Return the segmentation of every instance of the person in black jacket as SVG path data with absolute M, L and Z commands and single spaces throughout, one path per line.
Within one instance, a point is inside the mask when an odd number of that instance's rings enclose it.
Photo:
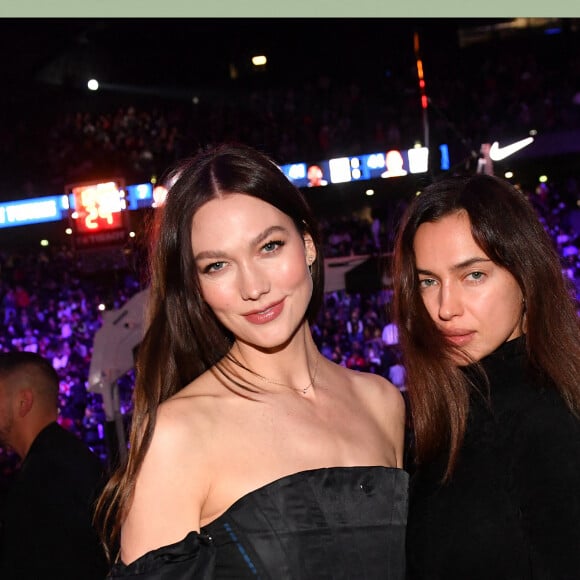
M 92 523 L 94 502 L 104 483 L 103 467 L 100 460 L 82 441 L 57 423 L 59 382 L 57 373 L 48 361 L 39 355 L 28 352 L 0 352 L 0 443 L 13 449 L 22 459 L 20 468 L 5 497 L 0 512 L 0 579 L 5 580 L 33 580 L 53 578 L 61 580 L 102 579 L 108 570 L 104 552 Z
M 580 336 L 576 306 L 551 240 L 525 195 L 502 179 L 487 175 L 451 178 L 429 186 L 409 205 L 397 235 L 394 263 L 395 302 L 415 434 L 416 469 L 411 482 L 407 537 L 407 574 L 409 579 L 434 580 L 549 580 L 580 579 Z

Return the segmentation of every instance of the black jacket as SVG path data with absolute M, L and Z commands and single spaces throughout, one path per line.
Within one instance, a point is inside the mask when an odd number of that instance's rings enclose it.
M 0 516 L 0 579 L 5 580 L 37 580 L 41 579 L 78 580 L 104 579 L 107 568 L 105 558 L 92 524 L 94 501 L 103 483 L 103 468 L 100 460 L 74 435 L 56 423 L 52 423 L 41 431 L 33 443 L 5 499 Z

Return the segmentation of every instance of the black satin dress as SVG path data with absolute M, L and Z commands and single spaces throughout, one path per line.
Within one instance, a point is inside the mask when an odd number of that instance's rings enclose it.
M 222 579 L 311 579 L 402 580 L 405 575 L 404 550 L 407 503 L 408 474 L 399 468 L 371 467 L 335 467 L 305 471 L 281 478 L 242 497 L 223 514 L 198 533 L 192 532 L 181 541 L 146 554 L 128 566 L 116 563 L 109 578 L 139 578 L 151 580 Z

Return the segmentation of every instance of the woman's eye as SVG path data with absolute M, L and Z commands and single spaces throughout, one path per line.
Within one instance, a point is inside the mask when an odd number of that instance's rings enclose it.
M 426 288 L 434 285 L 437 282 L 433 279 L 423 279 L 419 281 L 419 284 L 421 288 Z
M 265 244 L 261 249 L 268 253 L 276 250 L 284 245 L 284 242 L 277 240 L 279 241 L 270 241 Z
M 209 273 L 216 272 L 224 268 L 225 263 L 223 262 L 216 262 L 214 263 L 209 264 L 203 268 L 203 273 Z
M 485 276 L 486 275 L 482 272 L 477 271 L 469 274 L 468 277 L 469 278 L 475 281 L 478 281 L 484 278 Z

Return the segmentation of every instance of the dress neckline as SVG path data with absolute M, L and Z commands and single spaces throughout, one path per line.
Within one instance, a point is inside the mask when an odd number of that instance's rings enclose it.
M 403 477 L 408 477 L 408 473 L 402 468 L 389 466 L 371 465 L 366 466 L 336 466 L 307 469 L 282 476 L 256 488 L 246 493 L 235 501 L 223 512 L 211 521 L 201 527 L 202 533 L 210 527 L 220 523 L 221 519 L 227 518 L 228 514 L 240 507 L 254 496 L 273 489 L 281 487 L 296 479 L 302 479 L 307 477 L 331 473 L 338 473 L 345 474 L 351 472 L 355 474 L 367 471 L 375 471 L 381 473 L 386 473 L 391 472 L 397 476 L 401 475 Z

